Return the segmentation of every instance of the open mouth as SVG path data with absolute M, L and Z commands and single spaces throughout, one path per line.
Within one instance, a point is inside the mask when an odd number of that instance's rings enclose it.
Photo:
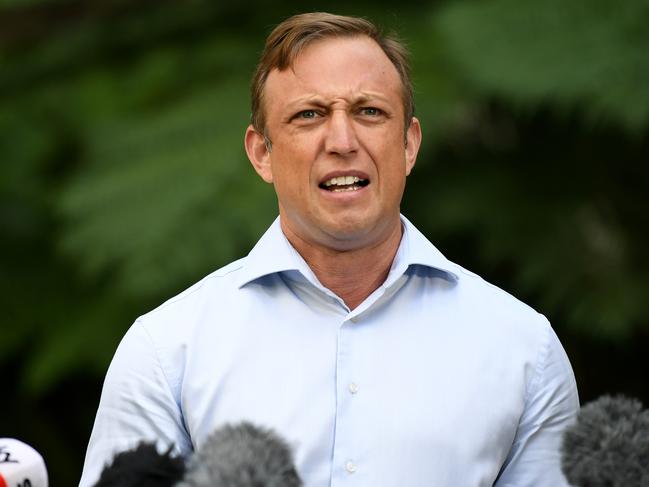
M 319 188 L 333 192 L 340 192 L 355 191 L 361 189 L 369 184 L 369 180 L 360 178 L 356 176 L 341 176 L 337 177 L 334 177 L 319 184 Z

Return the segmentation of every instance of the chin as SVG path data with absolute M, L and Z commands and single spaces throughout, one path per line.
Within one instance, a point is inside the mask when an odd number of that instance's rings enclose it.
M 352 250 L 370 245 L 376 240 L 380 239 L 378 230 L 376 226 L 368 224 L 369 222 L 363 220 L 355 222 L 346 221 L 344 225 L 339 224 L 333 225 L 323 225 L 321 229 L 327 238 L 327 242 L 324 242 L 327 246 L 341 251 L 348 250 Z

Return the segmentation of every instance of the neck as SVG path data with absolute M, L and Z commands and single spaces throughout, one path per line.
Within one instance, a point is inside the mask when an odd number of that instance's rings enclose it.
M 401 240 L 402 230 L 400 220 L 387 238 L 371 246 L 356 249 L 344 250 L 337 250 L 333 248 L 315 244 L 304 239 L 293 233 L 287 228 L 282 227 L 287 239 L 304 259 L 321 283 L 341 298 L 350 309 L 354 309 L 360 304 L 385 281 L 387 277 Z

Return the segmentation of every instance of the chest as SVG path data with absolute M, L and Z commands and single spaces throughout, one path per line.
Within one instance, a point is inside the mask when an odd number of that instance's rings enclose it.
M 308 485 L 343 485 L 349 478 L 364 479 L 358 485 L 415 485 L 431 485 L 491 485 L 509 451 L 523 406 L 528 363 L 507 348 L 496 335 L 473 333 L 464 316 L 455 312 L 435 312 L 415 306 L 407 311 L 394 306 L 352 318 L 349 314 L 333 306 L 318 309 L 278 299 L 264 308 L 263 314 L 255 307 L 244 309 L 228 321 L 216 316 L 188 346 L 181 401 L 191 437 L 199 445 L 211 431 L 224 423 L 246 420 L 272 428 L 287 439 L 294 449 L 298 469 Z M 469 473 L 466 465 L 476 465 Z

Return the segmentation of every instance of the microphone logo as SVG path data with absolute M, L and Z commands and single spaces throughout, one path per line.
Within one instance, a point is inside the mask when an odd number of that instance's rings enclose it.
M 5 463 L 19 463 L 18 460 L 13 460 L 11 457 L 11 452 L 7 450 L 5 445 L 0 445 L 0 464 Z

